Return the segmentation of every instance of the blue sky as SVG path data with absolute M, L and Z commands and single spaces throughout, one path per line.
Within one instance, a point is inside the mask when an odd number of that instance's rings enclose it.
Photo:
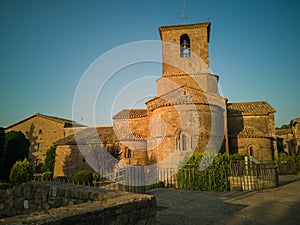
M 159 40 L 158 26 L 182 24 L 183 0 L 154 0 L 150 1 L 136 0 L 121 1 L 37 0 L 0 0 L 0 73 L 1 77 L 0 100 L 1 111 L 0 116 L 0 126 L 6 127 L 37 112 L 71 119 L 73 98 L 79 81 L 91 63 L 106 52 L 123 44 L 145 40 Z M 300 2 L 283 0 L 271 1 L 212 0 L 208 1 L 194 0 L 186 0 L 188 23 L 211 22 L 210 53 L 211 72 L 220 75 L 220 85 L 223 95 L 231 102 L 267 100 L 277 111 L 275 119 L 277 127 L 284 123 L 289 123 L 292 118 L 300 117 L 299 87 L 300 83 Z M 127 68 L 119 72 L 109 84 L 107 88 L 108 98 L 98 100 L 96 113 L 97 125 L 111 125 L 111 105 L 114 95 L 118 94 L 121 88 L 141 77 L 148 76 L 160 77 L 161 73 L 160 63 L 148 63 Z M 137 96 L 145 96 L 151 93 L 156 95 L 156 84 L 154 80 L 152 84 L 149 80 L 149 90 L 139 89 L 135 90 Z M 77 114 L 76 121 L 90 124 L 89 119 Z

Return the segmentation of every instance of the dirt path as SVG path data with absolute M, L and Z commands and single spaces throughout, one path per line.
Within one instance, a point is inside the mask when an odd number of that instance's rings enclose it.
M 281 186 L 277 188 L 269 190 L 248 192 L 210 192 L 192 191 L 172 189 L 158 189 L 149 191 L 149 194 L 155 195 L 157 199 L 157 225 L 191 225 L 214 224 L 242 225 L 263 224 L 279 225 L 284 224 L 300 224 L 300 176 L 284 176 L 279 178 Z

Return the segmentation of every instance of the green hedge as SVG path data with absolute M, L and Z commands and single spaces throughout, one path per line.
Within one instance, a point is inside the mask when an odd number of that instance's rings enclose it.
M 49 171 L 42 173 L 41 178 L 43 181 L 52 181 L 53 179 L 53 173 Z
M 82 170 L 84 171 L 77 172 L 73 177 L 73 182 L 76 184 L 92 184 L 93 180 L 93 177 L 92 172 L 91 172 L 87 170 Z
M 24 161 L 17 161 L 13 166 L 11 170 L 9 178 L 11 183 L 14 184 L 20 184 L 29 180 L 32 180 L 33 178 L 33 166 L 29 163 L 27 159 L 22 160 Z
M 193 190 L 212 191 L 227 191 L 230 189 L 230 185 L 228 177 L 230 176 L 230 162 L 233 160 L 242 159 L 244 156 L 237 155 L 233 155 L 229 156 L 225 154 L 211 154 L 205 156 L 207 160 L 204 159 L 204 153 L 194 153 L 187 163 L 180 169 L 177 175 L 177 180 L 178 188 L 185 189 Z M 201 162 L 201 167 L 199 166 Z

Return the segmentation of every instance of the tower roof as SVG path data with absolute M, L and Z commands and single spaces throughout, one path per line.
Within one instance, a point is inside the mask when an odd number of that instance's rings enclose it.
M 159 27 L 160 37 L 162 37 L 161 34 L 163 31 L 174 30 L 187 29 L 191 29 L 203 27 L 207 27 L 208 38 L 208 42 L 209 42 L 210 32 L 210 27 L 211 23 L 209 22 L 206 22 L 202 23 L 186 24 L 173 25 L 165 26 L 161 26 Z

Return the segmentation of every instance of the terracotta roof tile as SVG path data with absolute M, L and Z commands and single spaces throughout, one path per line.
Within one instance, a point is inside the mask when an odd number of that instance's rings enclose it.
M 229 116 L 232 115 L 269 115 L 267 114 L 276 112 L 275 110 L 268 102 L 264 101 L 258 101 L 256 102 L 246 102 L 232 103 L 228 103 L 227 106 L 227 111 Z
M 239 138 L 268 138 L 269 136 L 256 129 L 253 127 L 246 126 L 241 132 L 240 130 L 240 133 L 238 135 Z
M 225 99 L 220 96 L 216 94 L 210 93 L 206 93 L 201 90 L 191 87 L 187 85 L 183 85 L 183 86 L 176 88 L 178 89 L 171 90 L 171 91 L 160 96 L 155 97 L 146 102 L 148 109 L 152 111 L 160 107 L 176 105 L 186 104 L 214 104 L 220 106 L 224 108 L 225 106 L 224 102 Z
M 109 143 L 113 143 L 117 138 L 114 132 L 113 127 L 109 126 L 104 126 L 106 127 L 89 127 L 85 129 L 79 130 L 76 134 L 72 134 L 66 137 L 55 142 L 54 145 L 67 145 L 86 144 L 99 144 L 104 142 Z
M 136 118 L 147 117 L 147 109 L 124 109 L 118 113 L 114 116 L 113 115 L 113 119 L 121 119 Z

